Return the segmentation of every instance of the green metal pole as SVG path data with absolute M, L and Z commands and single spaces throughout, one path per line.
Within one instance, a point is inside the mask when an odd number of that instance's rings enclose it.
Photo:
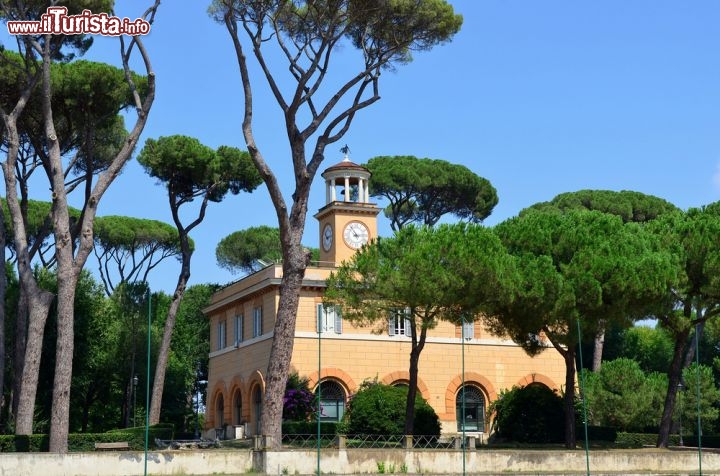
M 586 461 L 586 470 L 587 476 L 590 476 L 589 453 L 588 425 L 587 420 L 587 407 L 584 389 L 584 381 L 582 343 L 580 320 L 577 318 L 578 343 L 578 347 L 580 363 L 580 390 L 583 409 L 584 430 Z
M 147 476 L 148 445 L 149 435 L 149 416 L 150 394 L 150 368 L 151 358 L 150 360 L 151 350 L 151 293 L 148 285 L 148 318 L 147 341 L 147 362 L 146 385 L 146 397 L 145 420 L 145 430 L 144 453 L 144 475 Z
M 464 351 L 465 333 L 465 318 L 463 314 L 461 322 L 461 361 L 462 375 L 461 379 L 462 383 L 462 438 L 463 460 L 462 469 L 463 467 L 463 476 L 466 474 L 466 445 L 465 426 L 466 422 L 465 391 L 465 380 L 464 376 L 465 372 L 465 355 Z
M 700 402 L 701 395 L 700 378 L 699 342 L 699 334 L 700 328 L 699 324 L 696 324 L 695 335 L 696 357 L 697 383 L 696 387 L 697 389 L 697 419 L 698 441 L 698 453 L 699 475 L 702 476 L 702 429 L 701 425 Z
M 322 317 L 327 317 L 320 314 L 318 317 L 318 371 L 317 398 L 317 452 L 317 464 L 316 475 L 320 476 L 321 448 L 321 338 L 323 321 Z M 323 305 L 321 313 L 325 314 L 325 309 Z

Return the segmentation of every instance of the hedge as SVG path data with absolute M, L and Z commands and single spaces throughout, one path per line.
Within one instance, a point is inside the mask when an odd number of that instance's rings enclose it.
M 305 421 L 287 421 L 282 423 L 282 431 L 283 435 L 300 435 L 317 434 L 317 422 Z M 337 435 L 338 422 L 320 422 L 320 429 L 322 435 Z
M 143 450 L 145 443 L 145 427 L 130 428 L 114 430 L 104 433 L 74 433 L 68 435 L 68 449 L 72 452 L 94 451 L 96 442 L 105 443 L 123 441 L 127 441 L 131 450 Z M 49 435 L 40 434 L 32 435 L 0 435 L 0 452 L 49 452 Z M 149 427 L 148 443 L 149 447 L 155 447 L 155 438 L 164 439 L 173 439 L 173 424 L 159 424 Z
M 612 427 L 598 426 L 588 425 L 588 439 L 591 441 L 614 442 L 617 440 L 618 433 L 616 428 Z M 576 437 L 580 440 L 584 440 L 585 432 L 584 426 L 578 426 L 576 429 Z

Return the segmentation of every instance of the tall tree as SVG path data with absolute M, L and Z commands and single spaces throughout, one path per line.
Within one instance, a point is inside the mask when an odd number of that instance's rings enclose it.
M 16 430 L 20 434 L 29 434 L 32 430 L 33 408 L 38 377 L 32 368 L 39 362 L 42 333 L 53 294 L 40 290 L 32 275 L 25 230 L 17 190 L 15 171 L 20 149 L 18 119 L 34 92 L 41 99 L 43 151 L 41 156 L 52 198 L 52 219 L 58 277 L 57 307 L 58 311 L 56 360 L 53 388 L 53 407 L 51 419 L 50 451 L 66 453 L 74 339 L 74 297 L 79 276 L 93 246 L 93 223 L 98 204 L 107 189 L 130 157 L 147 120 L 154 99 L 155 83 L 150 60 L 139 36 L 128 40 L 120 36 L 122 62 L 128 89 L 137 117 L 134 126 L 119 150 L 93 183 L 86 185 L 81 218 L 76 224 L 71 223 L 68 211 L 68 192 L 74 188 L 66 182 L 68 166 L 63 159 L 61 129 L 54 112 L 53 98 L 52 65 L 57 59 L 68 58 L 64 53 L 68 46 L 87 48 L 90 42 L 82 35 L 69 36 L 44 34 L 36 36 L 22 36 L 17 43 L 23 61 L 16 66 L 25 81 L 10 106 L 1 105 L 0 112 L 8 148 L 7 160 L 3 164 L 8 206 L 12 217 L 20 280 L 30 303 L 29 333 Z M 18 2 L 5 2 L 0 13 L 3 18 L 38 21 L 47 4 Z M 129 71 L 129 61 L 133 51 L 139 51 L 148 79 L 147 90 L 141 95 Z M 76 14 L 86 7 L 96 13 L 112 11 L 112 2 L 107 0 L 68 2 L 68 14 Z M 158 0 L 144 14 L 145 19 L 152 22 L 159 4 Z M 93 181 L 93 175 L 88 175 L 86 180 Z
M 149 273 L 166 258 L 181 255 L 177 229 L 171 225 L 160 221 L 122 216 L 103 216 L 96 218 L 94 225 L 95 246 L 94 250 L 99 266 L 100 276 L 107 294 L 111 295 L 118 284 L 139 281 L 147 282 Z M 190 243 L 192 249 L 192 239 Z
M 720 267 L 720 248 L 716 239 L 720 234 L 720 202 L 716 202 L 705 207 L 662 216 L 649 224 L 648 228 L 660 238 L 664 244 L 677 258 L 680 280 L 666 296 L 663 302 L 666 306 L 654 315 L 673 338 L 673 353 L 668 374 L 668 385 L 664 408 L 660 423 L 657 446 L 667 448 L 679 383 L 681 382 L 682 370 L 688 363 L 687 355 L 694 355 L 694 343 L 706 321 L 720 314 L 720 282 L 718 271 Z
M 557 209 L 564 212 L 570 210 L 594 210 L 619 216 L 625 222 L 645 223 L 654 219 L 663 214 L 678 211 L 676 206 L 661 198 L 633 191 L 589 190 L 582 190 L 575 192 L 569 192 L 558 195 L 549 202 L 544 202 L 534 205 L 532 209 L 552 210 Z M 605 325 L 601 322 L 594 340 L 594 348 L 592 366 L 593 371 L 598 371 L 601 367 L 605 335 Z
M 282 259 L 282 251 L 279 228 L 264 226 L 258 226 L 234 232 L 222 239 L 216 247 L 216 257 L 219 265 L 233 272 L 240 272 L 251 273 L 256 271 L 266 262 L 275 262 Z M 307 248 L 311 252 L 313 260 L 319 260 L 319 248 Z
M 563 356 L 566 368 L 565 395 L 565 443 L 567 448 L 575 448 L 575 357 L 578 340 L 577 326 L 580 321 L 585 335 L 595 335 L 599 321 L 624 321 L 647 316 L 656 304 L 663 299 L 676 281 L 674 257 L 660 249 L 660 244 L 653 236 L 635 223 L 624 224 L 619 217 L 594 211 L 548 212 L 529 210 L 517 217 L 507 220 L 495 228 L 509 252 L 517 257 L 519 273 L 503 284 L 509 291 L 499 294 L 495 309 L 488 314 L 487 321 L 493 332 L 509 336 L 531 353 L 542 351 L 545 338 Z
M 189 233 L 203 221 L 209 202 L 220 202 L 228 192 L 237 194 L 243 191 L 250 192 L 263 182 L 253 165 L 248 154 L 232 147 L 222 146 L 216 151 L 187 136 L 176 135 L 147 140 L 138 157 L 138 161 L 150 175 L 166 185 L 171 212 L 180 243 L 181 259 L 181 269 L 168 313 L 155 371 L 151 405 L 149 412 L 150 423 L 155 424 L 159 422 L 166 373 L 170 351 L 170 345 L 179 305 L 182 301 L 191 271 L 190 267 L 193 250 Z M 190 223 L 184 224 L 180 216 L 181 207 L 194 201 L 199 198 L 200 203 L 197 215 Z
M 271 437 L 271 446 L 281 446 L 281 423 L 284 393 L 291 358 L 298 301 L 307 262 L 301 242 L 304 230 L 311 184 L 324 158 L 325 147 L 341 139 L 349 129 L 357 113 L 380 99 L 379 85 L 381 72 L 411 60 L 413 51 L 427 50 L 450 39 L 460 28 L 462 20 L 444 0 L 418 0 L 412 3 L 396 0 L 309 0 L 292 2 L 259 0 L 213 0 L 210 10 L 211 15 L 226 26 L 236 52 L 244 98 L 242 131 L 248 150 L 268 189 L 277 215 L 283 254 L 283 272 L 261 417 L 261 432 Z M 290 148 L 294 181 L 291 204 L 287 202 L 276 175 L 266 161 L 255 139 L 253 117 L 254 113 L 253 92 L 258 84 L 250 72 L 246 50 L 254 56 L 261 71 L 260 78 L 265 80 L 281 110 Z M 331 73 L 333 61 L 346 42 L 359 53 L 357 69 L 346 76 L 339 71 Z M 274 71 L 266 56 L 278 52 L 288 63 Z M 279 81 L 286 78 L 288 67 L 295 84 L 289 89 Z
M 395 319 L 405 319 L 410 328 L 411 348 L 409 363 L 409 380 L 404 434 L 412 435 L 420 356 L 426 342 L 427 332 L 443 320 L 455 323 L 474 322 L 476 313 L 484 308 L 489 300 L 494 299 L 500 277 L 508 273 L 509 260 L 502 245 L 493 232 L 477 225 L 457 224 L 443 225 L 438 228 L 406 226 L 389 239 L 381 238 L 359 250 L 350 260 L 343 263 L 328 277 L 325 298 L 326 303 L 340 306 L 343 319 L 363 325 L 395 326 Z
M 391 220 L 392 230 L 398 230 L 408 223 L 417 223 L 431 226 L 435 225 L 442 216 L 447 214 L 478 223 L 487 217 L 498 202 L 496 190 L 488 180 L 477 175 L 465 166 L 441 160 L 408 156 L 379 156 L 369 160 L 366 166 L 371 172 L 370 196 L 386 198 L 389 202 L 384 214 Z

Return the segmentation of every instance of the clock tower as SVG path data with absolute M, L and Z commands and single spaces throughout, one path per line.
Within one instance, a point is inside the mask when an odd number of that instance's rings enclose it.
M 320 241 L 320 266 L 336 266 L 350 257 L 365 244 L 377 237 L 377 216 L 380 210 L 375 204 L 369 202 L 369 185 L 370 171 L 365 168 L 350 161 L 346 153 L 343 161 L 326 169 L 321 175 L 325 179 L 326 189 L 326 205 L 319 210 L 315 217 L 319 221 Z

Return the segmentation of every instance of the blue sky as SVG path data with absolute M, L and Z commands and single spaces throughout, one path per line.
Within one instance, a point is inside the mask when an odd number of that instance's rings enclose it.
M 462 163 L 497 187 L 500 202 L 485 224 L 492 225 L 517 214 L 523 208 L 565 192 L 587 189 L 633 190 L 661 197 L 684 209 L 720 200 L 720 5 L 717 1 L 607 0 L 602 2 L 487 0 L 450 1 L 465 20 L 461 31 L 450 43 L 416 55 L 413 62 L 381 77 L 381 101 L 360 113 L 342 142 L 327 148 L 324 168 L 341 160 L 340 146 L 348 143 L 353 161 L 361 163 L 376 155 L 413 155 Z M 146 43 L 157 75 L 157 97 L 142 139 L 177 134 L 193 136 L 209 146 L 229 145 L 245 148 L 240 128 L 242 99 L 237 66 L 228 33 L 206 15 L 207 1 L 178 2 L 164 1 Z M 275 213 L 264 187 L 251 194 L 241 194 L 209 207 L 206 219 L 192 234 L 197 249 L 193 258 L 191 284 L 206 282 L 225 283 L 237 278 L 216 265 L 214 254 L 218 241 L 234 231 L 257 225 L 276 225 Z M 165 191 L 133 161 L 101 201 L 99 213 L 129 215 L 171 222 Z M 279 109 L 258 81 L 256 139 L 261 150 L 281 180 L 288 200 L 292 191 L 292 172 Z M 304 243 L 317 247 L 319 231 L 312 214 L 324 204 L 324 187 L 317 180 L 312 192 Z M 153 289 L 173 290 L 180 265 L 171 261 L 150 276 Z M 117 40 L 99 38 L 87 58 L 117 64 Z M 338 51 L 335 71 L 348 75 L 356 73 L 350 46 Z M 142 2 L 119 2 L 118 15 L 138 18 Z M 380 234 L 390 235 L 389 223 L 380 216 Z

